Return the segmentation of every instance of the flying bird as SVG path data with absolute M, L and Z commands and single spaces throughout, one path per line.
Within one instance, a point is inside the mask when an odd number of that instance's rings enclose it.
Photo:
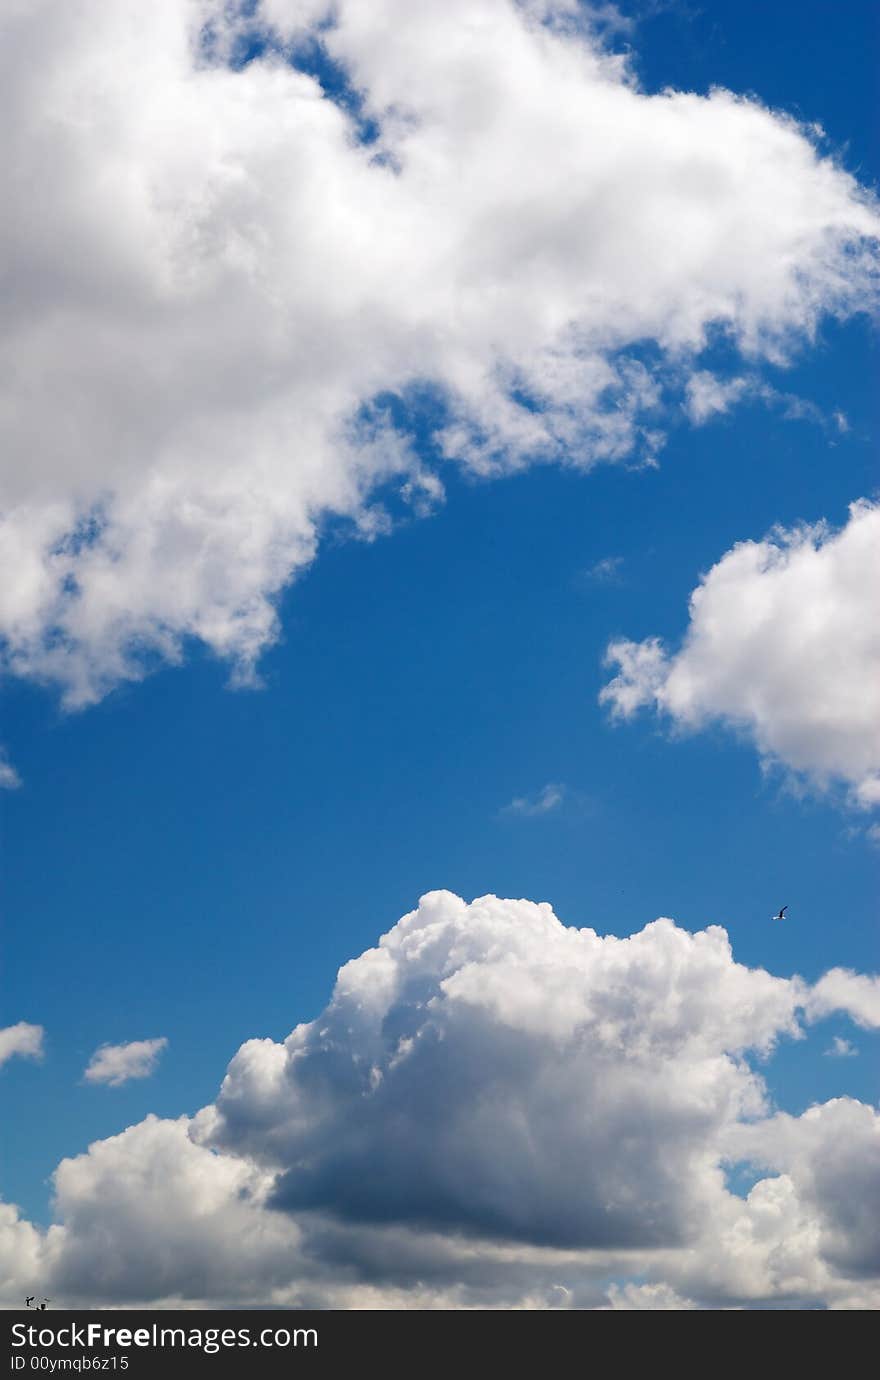
M 786 905 L 781 907 L 780 911 L 771 918 L 775 920 L 783 920 L 785 917 L 785 913 L 789 906 Z

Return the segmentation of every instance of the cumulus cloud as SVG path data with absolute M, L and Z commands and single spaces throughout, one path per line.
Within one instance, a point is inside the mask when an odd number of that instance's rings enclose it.
M 565 786 L 558 783 L 547 783 L 535 797 L 524 796 L 514 797 L 504 808 L 504 812 L 526 817 L 535 817 L 549 813 L 561 805 L 565 796 Z
M 132 1301 L 181 1297 L 190 1299 L 232 1298 L 246 1287 L 258 1299 L 261 1290 L 286 1279 L 295 1260 L 299 1232 L 290 1218 L 261 1210 L 270 1178 L 237 1157 L 217 1156 L 193 1142 L 186 1118 L 171 1122 L 152 1116 L 119 1135 L 92 1145 L 87 1154 L 62 1162 L 55 1174 L 56 1210 L 66 1225 L 50 1230 L 44 1247 L 53 1296 L 101 1297 Z
M 769 1048 L 782 1029 L 794 1030 L 794 997 L 788 985 L 730 964 L 726 935 L 715 930 L 693 939 L 665 920 L 625 942 L 563 927 L 547 906 L 482 899 L 471 906 L 442 892 L 428 897 L 373 950 L 341 970 L 333 1000 L 322 1021 L 291 1035 L 282 1065 L 277 1047 L 247 1046 L 231 1066 L 207 1132 L 210 1144 L 264 1155 L 271 1145 L 279 1163 L 298 1166 L 279 1179 L 276 1200 L 294 1209 L 320 1207 L 357 1221 L 415 1220 L 483 1235 L 564 1247 L 674 1243 L 705 1208 L 700 1141 L 728 1116 L 762 1106 L 753 1076 L 733 1059 L 706 1060 L 705 1042 L 740 1053 L 747 1047 Z M 678 964 L 705 973 L 705 985 L 678 987 Z M 705 1084 L 695 1105 L 689 1074 L 700 1066 Z M 740 990 L 750 1019 L 740 1019 L 733 993 Z M 718 1000 L 717 987 L 728 983 L 731 1001 Z M 250 1109 L 254 1105 L 260 1130 L 255 1144 Z M 325 1149 L 314 1155 L 316 1132 Z M 584 1104 L 595 1114 L 584 1124 Z M 636 1058 L 617 1058 L 622 1047 Z
M 315 1021 L 297 1026 L 285 1042 L 251 1039 L 234 1056 L 215 1102 L 190 1119 L 148 1119 L 60 1164 L 55 1176 L 57 1222 L 34 1243 L 14 1214 L 0 1215 L 0 1233 L 27 1236 L 28 1249 L 55 1299 L 140 1302 L 151 1306 L 258 1303 L 308 1307 L 656 1309 L 877 1306 L 880 1269 L 865 1210 L 880 1190 L 877 1113 L 852 1099 L 837 1099 L 795 1118 L 773 1111 L 759 1068 L 781 1039 L 798 1038 L 814 987 L 736 963 L 726 933 L 716 925 L 694 935 L 661 918 L 626 939 L 562 925 L 548 905 L 483 896 L 469 905 L 449 892 L 429 893 L 372 948 L 341 968 L 330 1003 Z M 745 1199 L 728 1189 L 728 1169 L 746 1161 L 763 1172 Z
M 116 1045 L 104 1044 L 94 1052 L 84 1073 L 84 1080 L 93 1083 L 103 1083 L 113 1086 L 119 1086 L 131 1080 L 149 1077 L 155 1072 L 159 1057 L 168 1044 L 166 1037 L 130 1042 Z
M 42 1058 L 43 1053 L 44 1027 L 23 1021 L 0 1030 L 0 1066 L 12 1057 Z
M 880 1277 L 880 1236 L 876 1229 L 880 1214 L 880 1118 L 873 1108 L 847 1098 L 840 1098 L 808 1109 L 800 1118 L 781 1113 L 754 1126 L 739 1126 L 734 1133 L 734 1142 L 754 1163 L 777 1172 L 790 1185 L 817 1232 L 819 1252 L 832 1268 L 855 1279 Z
M 8 168 L 2 242 L 5 283 L 0 346 L 3 434 L 0 623 L 8 671 L 58 685 L 68 706 L 84 704 L 200 640 L 246 681 L 277 630 L 276 595 L 312 557 L 329 518 L 376 535 L 401 503 L 420 511 L 442 497 L 442 476 L 414 454 L 412 432 L 431 435 L 436 456 L 486 475 L 545 460 L 587 467 L 601 461 L 650 459 L 662 443 L 663 412 L 672 397 L 681 402 L 706 340 L 720 332 L 750 363 L 783 362 L 824 316 L 860 310 L 874 299 L 878 213 L 869 195 L 814 143 L 815 132 L 736 94 L 644 93 L 625 62 L 601 46 L 614 8 L 492 0 L 265 0 L 241 8 L 210 0 L 14 0 L 4 8 L 0 91 Z
M 852 505 L 847 523 L 837 532 L 823 524 L 773 532 L 765 540 L 739 542 L 705 575 L 690 597 L 688 629 L 678 651 L 670 651 L 655 636 L 638 643 L 623 639 L 610 643 L 605 661 L 618 672 L 599 696 L 617 718 L 629 718 L 643 706 L 652 706 L 683 730 L 694 731 L 716 720 L 745 732 L 765 758 L 821 788 L 843 783 L 855 803 L 865 808 L 880 804 L 880 634 L 875 603 L 880 581 L 880 506 L 862 500 Z
M 858 1056 L 859 1050 L 846 1038 L 839 1036 L 834 1036 L 831 1044 L 825 1051 L 826 1056 L 842 1058 Z

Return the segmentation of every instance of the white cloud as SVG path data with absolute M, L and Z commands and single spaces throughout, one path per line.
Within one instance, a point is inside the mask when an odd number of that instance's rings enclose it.
M 773 533 L 765 540 L 739 542 L 705 575 L 690 597 L 690 623 L 680 649 L 669 653 L 657 637 L 637 643 L 623 639 L 610 644 L 605 661 L 619 671 L 599 696 L 617 717 L 628 718 L 644 705 L 653 706 L 684 730 L 697 730 L 715 719 L 746 732 L 766 761 L 779 764 L 820 787 L 843 782 L 857 805 L 868 807 L 880 803 L 880 632 L 874 603 L 880 583 L 880 506 L 862 500 L 851 506 L 848 523 L 837 533 L 824 524 Z
M 23 1021 L 0 1030 L 0 1066 L 13 1056 L 36 1058 L 42 1058 L 43 1051 L 44 1028 L 40 1025 L 32 1024 Z
M 706 370 L 698 370 L 689 378 L 686 389 L 686 409 L 691 420 L 698 425 L 706 421 L 714 415 L 727 413 L 749 388 L 749 380 L 743 377 L 736 377 L 730 380 L 721 380 Z
M 681 399 L 709 331 L 721 329 L 754 369 L 810 339 L 822 314 L 857 311 L 872 301 L 877 209 L 853 179 L 815 148 L 812 131 L 731 92 L 643 94 L 623 58 L 604 53 L 595 34 L 615 13 L 507 0 L 296 0 L 264 0 L 249 19 L 215 0 L 14 0 L 4 8 L 0 99 L 8 165 L 2 251 L 7 273 L 0 348 L 3 432 L 0 622 L 8 670 L 59 685 L 68 705 L 84 704 L 198 638 L 246 679 L 277 631 L 275 596 L 314 555 L 323 520 L 336 514 L 375 534 L 389 525 L 377 506 L 388 483 L 418 509 L 442 495 L 441 479 L 412 457 L 406 425 L 381 402 L 392 395 L 410 405 L 427 384 L 438 406 L 426 420 L 444 457 L 485 474 L 552 459 L 585 468 L 602 460 L 651 459 L 661 442 L 664 404 Z M 348 78 L 378 136 L 364 143 L 362 122 L 279 56 L 317 38 Z M 235 71 L 226 63 L 241 27 L 275 26 L 273 51 Z M 636 359 L 646 339 L 657 343 L 656 368 Z
M 737 1109 L 760 1110 L 761 1094 L 751 1074 L 734 1061 L 715 1057 L 719 1048 L 769 1047 L 781 1030 L 794 1030 L 795 997 L 791 985 L 730 965 L 726 935 L 716 929 L 694 939 L 662 920 L 626 942 L 564 928 L 547 906 L 483 898 L 469 907 L 447 893 L 434 893 L 369 952 L 341 969 L 333 1001 L 321 1021 L 293 1032 L 282 1063 L 279 1048 L 248 1044 L 233 1062 L 205 1132 L 211 1145 L 273 1157 L 276 1164 L 302 1166 L 279 1182 L 278 1198 L 292 1207 L 329 1210 L 355 1221 L 416 1220 L 438 1228 L 452 1222 L 476 1234 L 558 1246 L 650 1244 L 673 1238 L 702 1210 L 706 1182 L 684 1169 L 702 1136 Z M 703 1089 L 696 1106 L 689 1077 L 696 1066 Z M 683 965 L 692 979 L 681 987 L 677 974 Z M 582 1106 L 593 1105 L 594 1117 L 585 1126 Z M 620 1050 L 638 1051 L 633 1063 L 620 1059 Z M 750 1015 L 741 1022 L 733 994 Z M 315 1155 L 317 1133 L 326 1152 Z M 660 1065 L 671 1065 L 658 1086 Z
M 609 1302 L 600 1311 L 685 1311 L 697 1309 L 697 1305 L 691 1301 L 681 1298 L 669 1285 L 663 1284 L 638 1285 L 630 1283 L 624 1286 L 612 1285 L 608 1292 Z
M 565 786 L 559 783 L 547 783 L 535 797 L 514 797 L 504 808 L 504 812 L 527 817 L 534 817 L 546 814 L 559 807 L 565 798 Z
M 0 1303 L 10 1306 L 22 1306 L 27 1295 L 36 1293 L 41 1284 L 41 1274 L 44 1268 L 45 1254 L 45 1239 L 31 1223 L 23 1219 L 14 1205 L 0 1201 Z
M 880 1302 L 868 1210 L 880 1188 L 875 1111 L 841 1098 L 795 1117 L 773 1112 L 753 1056 L 767 1057 L 781 1038 L 796 1037 L 815 988 L 735 963 L 725 931 L 715 926 L 693 935 L 662 919 L 626 939 L 564 927 L 546 904 L 481 897 L 469 905 L 449 892 L 434 892 L 359 958 L 342 967 L 328 1008 L 283 1041 L 251 1039 L 234 1056 L 215 1104 L 172 1122 L 152 1117 L 60 1164 L 55 1177 L 57 1223 L 28 1246 L 42 1284 L 56 1301 L 200 1306 L 246 1304 L 342 1308 L 498 1308 L 679 1309 L 766 1306 L 871 1307 Z M 726 1167 L 745 1160 L 767 1171 L 744 1200 L 726 1188 Z M 4 1238 L 30 1229 L 0 1214 L 0 1262 Z
M 155 1071 L 159 1057 L 168 1044 L 167 1037 L 130 1042 L 117 1045 L 104 1044 L 95 1051 L 84 1073 L 85 1082 L 105 1083 L 111 1086 L 119 1086 L 130 1080 L 150 1077 Z
M 55 1175 L 56 1208 L 65 1225 L 49 1231 L 45 1249 L 52 1297 L 104 1297 L 130 1301 L 180 1297 L 190 1300 L 234 1297 L 246 1288 L 256 1300 L 275 1281 L 285 1280 L 296 1266 L 296 1249 L 300 1233 L 291 1219 L 261 1209 L 271 1179 L 253 1166 L 231 1156 L 217 1156 L 193 1143 L 187 1120 L 167 1121 L 150 1116 L 142 1123 L 90 1147 L 88 1153 L 62 1162 Z
M 857 1048 L 846 1038 L 839 1036 L 834 1036 L 832 1043 L 824 1052 L 827 1056 L 843 1058 L 857 1056 L 859 1052 Z
M 835 435 L 844 434 L 848 429 L 847 418 L 838 410 L 827 416 L 812 400 L 782 391 L 763 380 L 759 374 L 740 375 L 729 379 L 722 379 L 706 370 L 697 370 L 689 377 L 685 389 L 685 411 L 693 423 L 700 426 L 715 416 L 728 413 L 737 402 L 744 400 L 759 402 L 769 408 L 778 409 L 784 419 L 808 421 Z
M 834 968 L 824 975 L 813 987 L 806 1002 L 806 1011 L 809 1019 L 814 1020 L 835 1012 L 844 1012 L 859 1026 L 866 1029 L 880 1028 L 880 977 L 871 977 L 841 968 Z
M 752 1126 L 740 1125 L 733 1134 L 736 1145 L 755 1163 L 780 1174 L 791 1186 L 818 1235 L 819 1252 L 832 1268 L 855 1281 L 880 1278 L 880 1236 L 875 1228 L 880 1217 L 880 1117 L 873 1108 L 845 1097 L 809 1108 L 800 1118 L 783 1113 Z

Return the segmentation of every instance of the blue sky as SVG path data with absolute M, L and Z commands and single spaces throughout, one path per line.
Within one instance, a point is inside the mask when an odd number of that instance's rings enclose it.
M 782 393 L 810 401 L 816 414 L 792 419 L 781 406 L 748 400 L 697 427 L 673 408 L 657 468 L 608 463 L 585 473 L 548 463 L 491 481 L 443 465 L 446 501 L 426 518 L 402 516 L 391 533 L 368 541 L 330 523 L 318 557 L 282 594 L 280 639 L 259 658 L 260 688 L 230 689 L 228 666 L 190 639 L 185 658 L 72 713 L 60 708 L 57 692 L 7 676 L 1 737 L 24 785 L 3 795 L 4 1013 L 46 1027 L 45 1060 L 11 1059 L 4 1067 L 3 1195 L 38 1224 L 49 1221 L 50 1175 L 60 1159 L 145 1117 L 188 1115 L 213 1098 L 227 1061 L 246 1038 L 281 1038 L 325 1007 L 339 966 L 368 948 L 428 890 L 550 901 L 562 921 L 625 937 L 662 914 L 691 931 L 725 925 L 738 962 L 814 981 L 831 966 L 877 971 L 877 852 L 840 792 L 793 791 L 780 772 L 763 774 L 753 741 L 719 724 L 688 735 L 649 713 L 615 724 L 597 698 L 609 675 L 601 660 L 610 639 L 660 637 L 677 646 L 686 627 L 688 598 L 698 581 L 738 540 L 760 540 L 775 524 L 846 523 L 848 503 L 876 493 L 877 337 L 864 318 L 825 321 L 788 367 L 761 365 L 761 378 Z M 805 3 L 623 6 L 637 21 L 625 39 L 647 90 L 730 88 L 825 128 L 830 146 L 863 184 L 876 185 L 875 6 Z M 793 1114 L 835 1095 L 876 1102 L 876 1036 L 833 1016 L 760 1066 L 777 1106 Z M 116 1088 L 81 1082 L 95 1047 L 163 1036 L 170 1042 L 153 1077 Z M 544 812 L 509 808 L 514 799 L 537 800 L 548 784 L 560 787 L 560 802 Z M 853 1039 L 858 1058 L 825 1057 L 835 1033 Z M 784 902 L 791 910 L 784 926 L 768 918 Z

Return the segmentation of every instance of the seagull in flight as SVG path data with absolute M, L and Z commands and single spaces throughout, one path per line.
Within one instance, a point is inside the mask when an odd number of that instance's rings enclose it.
M 785 913 L 789 907 L 787 905 L 781 907 L 780 911 L 771 918 L 780 921 L 785 919 Z

